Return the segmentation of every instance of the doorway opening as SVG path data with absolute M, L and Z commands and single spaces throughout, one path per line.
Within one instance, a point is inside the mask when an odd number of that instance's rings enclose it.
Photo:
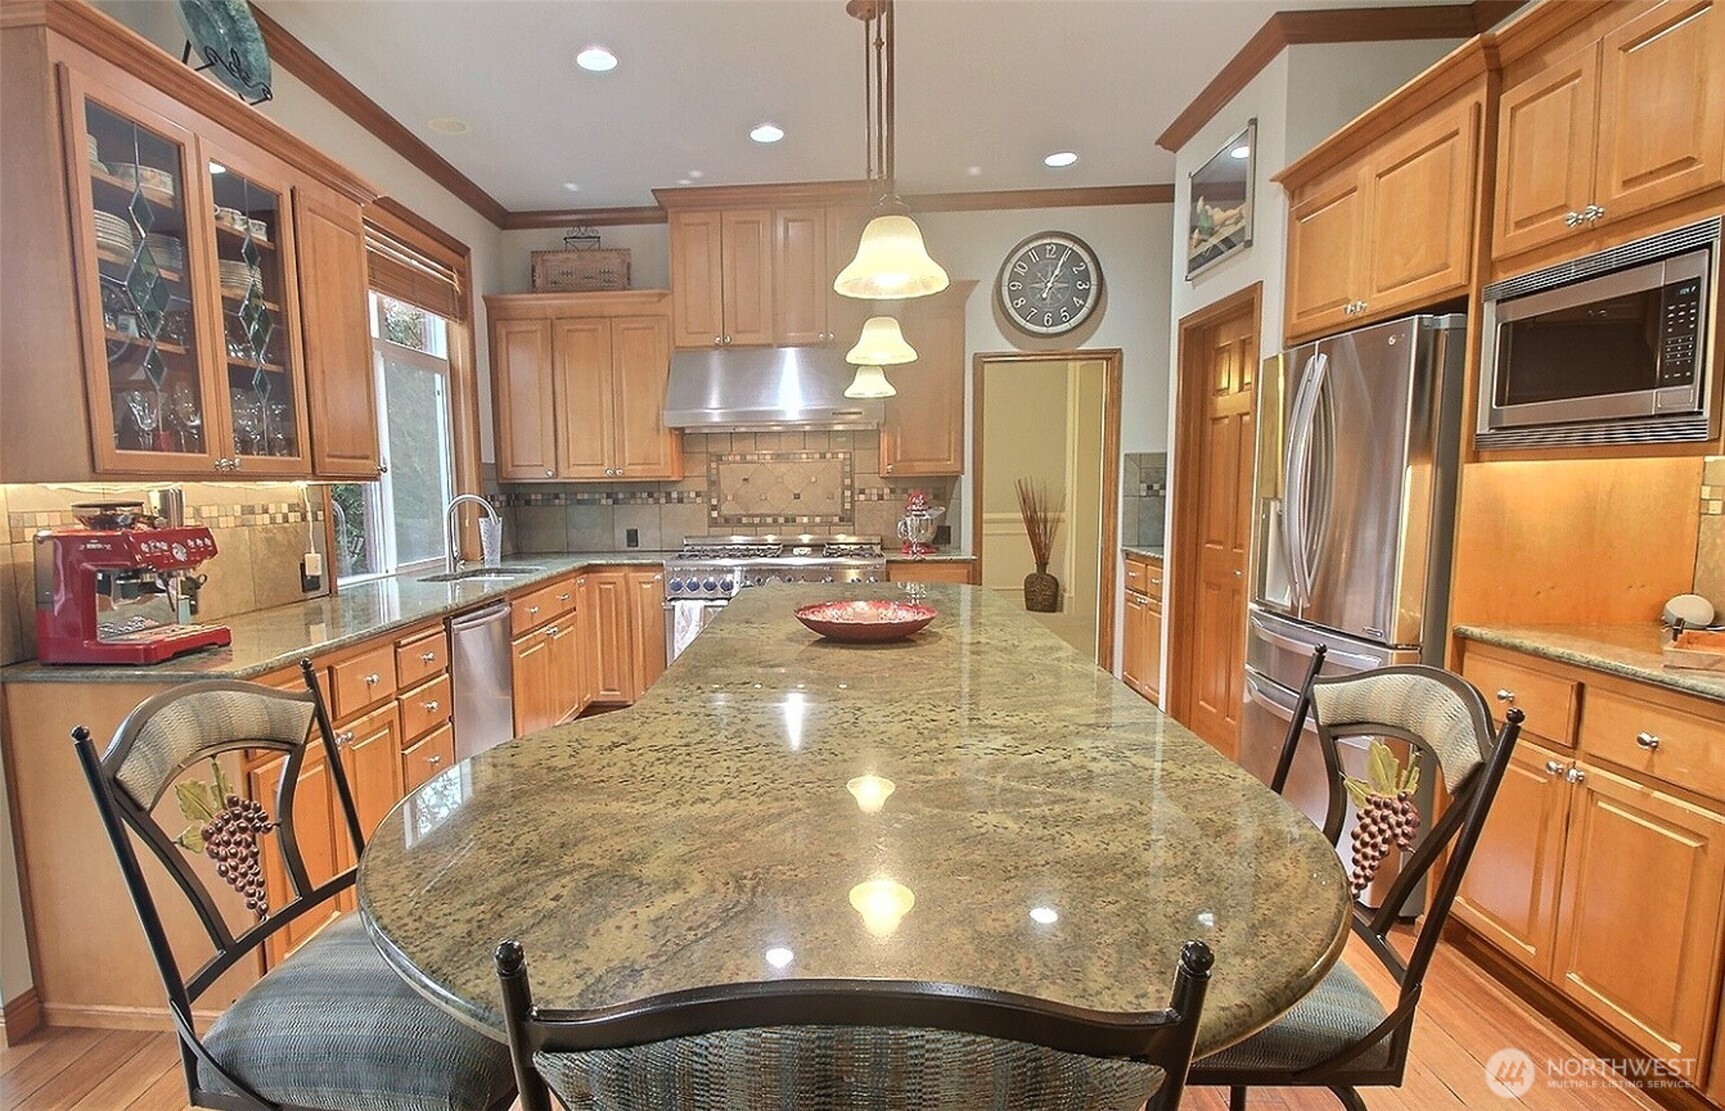
M 1170 545 L 1170 714 L 1229 758 L 1237 758 L 1239 725 L 1245 691 L 1247 573 L 1250 544 L 1250 511 L 1256 444 L 1255 427 L 1262 284 L 1255 284 L 1183 318 L 1179 325 L 1172 541 Z
M 1024 578 L 1036 568 L 1019 509 L 1017 485 L 1020 478 L 1043 484 L 1058 510 L 1049 571 L 1059 582 L 1055 612 L 1032 614 L 1055 633 L 1107 670 L 1112 665 L 1119 492 L 1121 351 L 1114 349 L 1035 353 L 979 353 L 974 358 L 971 533 L 978 560 L 978 583 L 1024 610 Z

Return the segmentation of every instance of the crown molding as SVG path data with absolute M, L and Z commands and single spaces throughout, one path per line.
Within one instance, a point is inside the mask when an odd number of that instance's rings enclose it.
M 277 63 L 422 172 L 496 226 L 502 227 L 508 214 L 504 206 L 435 151 L 254 3 L 250 5 L 273 63 Z
M 1448 38 L 1468 39 L 1487 30 L 1522 6 L 1527 0 L 1475 0 L 1471 3 L 1370 8 L 1285 11 L 1274 13 L 1156 140 L 1158 146 L 1173 153 L 1189 141 L 1287 46 L 1304 44 L 1424 40 Z

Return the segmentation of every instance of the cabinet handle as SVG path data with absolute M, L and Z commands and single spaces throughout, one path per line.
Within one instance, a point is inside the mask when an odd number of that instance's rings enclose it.
M 388 473 L 389 469 L 389 464 L 385 461 L 380 461 L 378 468 L 380 475 L 383 474 Z
M 713 340 L 714 346 L 723 346 L 723 336 L 715 336 Z
M 1563 219 L 1566 226 L 1570 228 L 1574 228 L 1580 225 L 1586 217 L 1581 212 L 1571 211 L 1565 213 Z
M 541 609 L 538 605 L 528 607 L 527 613 L 531 616 L 536 616 Z
M 724 336 L 724 345 L 728 346 L 733 344 L 733 338 L 728 334 Z
M 1585 774 L 1581 769 L 1572 767 L 1566 774 L 1567 781 L 1573 784 L 1579 784 L 1585 780 Z
M 427 763 L 433 766 L 440 765 L 443 759 L 441 754 L 434 754 L 436 753 L 426 756 Z
M 550 625 L 545 630 L 545 636 L 549 638 L 559 636 L 559 627 L 556 625 Z
M 1591 223 L 1596 222 L 1604 216 L 1606 212 L 1605 207 L 1590 203 L 1583 211 L 1581 215 L 1587 221 Z
M 1499 688 L 1495 693 L 1495 697 L 1499 701 L 1513 704 L 1517 697 L 1515 692 L 1506 688 Z
M 380 675 L 377 673 L 372 673 L 364 676 L 363 682 L 368 686 L 373 686 L 380 682 Z
M 435 662 L 437 658 L 437 653 L 428 650 L 420 655 L 421 662 L 429 664 Z
M 352 729 L 336 733 L 335 742 L 338 748 L 345 747 L 351 744 L 355 738 L 355 733 Z
M 439 702 L 435 700 L 430 700 L 422 703 L 422 708 L 429 713 L 436 713 L 439 709 Z
M 1661 740 L 1659 736 L 1644 731 L 1637 734 L 1636 742 L 1639 747 L 1649 751 L 1656 751 L 1660 746 Z
M 1545 764 L 1545 769 L 1551 776 L 1560 776 L 1564 774 L 1566 769 L 1564 763 L 1556 759 L 1550 759 Z
M 558 600 L 566 602 L 570 599 L 570 594 L 567 592 L 557 595 Z

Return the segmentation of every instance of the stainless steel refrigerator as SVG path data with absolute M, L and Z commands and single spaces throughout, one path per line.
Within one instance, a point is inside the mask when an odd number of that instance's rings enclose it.
M 1248 608 L 1246 698 L 1240 734 L 1240 763 L 1266 781 L 1272 775 L 1314 646 L 1328 646 L 1324 674 L 1339 674 L 1395 664 L 1443 661 L 1465 345 L 1464 315 L 1414 315 L 1296 347 L 1283 355 L 1281 381 L 1265 380 L 1260 401 L 1253 599 Z M 1327 795 L 1321 756 L 1314 740 L 1301 744 L 1286 793 L 1291 802 L 1320 821 Z

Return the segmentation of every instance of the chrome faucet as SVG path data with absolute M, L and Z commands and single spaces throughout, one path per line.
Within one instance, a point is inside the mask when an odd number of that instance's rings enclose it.
M 463 502 L 473 502 L 483 507 L 486 517 L 497 522 L 498 531 L 501 536 L 501 519 L 495 507 L 485 498 L 476 494 L 464 493 L 456 496 L 449 501 L 445 508 L 446 573 L 452 575 L 458 572 L 461 564 L 457 523 L 457 509 Z

